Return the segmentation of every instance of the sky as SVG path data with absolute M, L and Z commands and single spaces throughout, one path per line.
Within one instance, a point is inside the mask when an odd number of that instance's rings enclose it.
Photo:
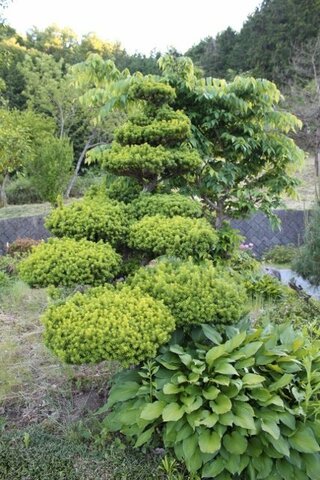
M 55 23 L 62 27 L 70 27 L 80 36 L 90 32 L 96 32 L 103 40 L 119 41 L 126 50 L 130 53 L 138 52 L 148 54 L 154 49 L 165 53 L 168 47 L 174 47 L 182 53 L 205 37 L 215 35 L 230 26 L 238 32 L 247 17 L 261 4 L 261 0 L 131 0 L 12 0 L 11 4 L 5 11 L 4 15 L 10 25 L 22 34 L 33 26 L 43 29 L 49 25 Z

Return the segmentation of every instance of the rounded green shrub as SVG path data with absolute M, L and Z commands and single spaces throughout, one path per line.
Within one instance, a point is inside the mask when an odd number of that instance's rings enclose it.
M 200 218 L 202 215 L 202 207 L 200 202 L 185 196 L 177 193 L 165 194 L 153 194 L 143 193 L 132 202 L 131 206 L 132 215 L 139 220 L 145 216 L 153 216 L 159 214 L 165 217 L 171 217 L 176 216 Z
M 77 364 L 88 363 L 95 363 L 105 360 L 115 360 L 120 362 L 124 365 L 138 364 L 142 361 L 155 357 L 158 347 L 168 341 L 171 333 L 175 327 L 175 322 L 169 310 L 163 304 L 140 292 L 124 288 L 120 292 L 112 288 L 97 287 L 86 294 L 77 293 L 62 305 L 50 307 L 42 318 L 45 328 L 45 340 L 48 347 L 60 358 L 65 362 Z
M 209 322 L 220 324 L 230 324 L 239 320 L 246 311 L 247 298 L 244 287 L 238 279 L 234 279 L 230 274 L 223 270 L 214 268 L 210 262 L 197 265 L 192 262 L 176 262 L 160 261 L 152 267 L 140 268 L 133 277 L 128 280 L 131 286 L 137 287 L 142 291 L 163 302 L 169 308 L 176 320 L 177 325 L 183 326 Z
M 113 245 L 116 245 L 125 243 L 128 229 L 128 220 L 125 205 L 111 200 L 98 196 L 95 198 L 86 198 L 83 200 L 75 202 L 68 206 L 61 205 L 50 213 L 47 218 L 45 224 L 49 231 L 57 237 L 69 237 L 77 239 L 86 239 L 96 242 L 100 240 L 107 241 Z
M 204 219 L 197 219 L 185 218 L 181 216 L 176 216 L 169 218 L 160 215 L 148 216 L 131 225 L 129 233 L 129 246 L 136 249 L 152 253 L 157 256 L 163 255 L 179 257 L 186 260 L 190 256 L 197 260 L 209 258 L 213 257 L 218 238 L 217 234 L 209 223 Z
M 176 118 L 159 120 L 156 118 L 147 125 L 138 125 L 133 122 L 129 121 L 117 129 L 115 136 L 115 140 L 122 145 L 138 145 L 146 143 L 155 146 L 159 145 L 176 146 L 187 140 L 191 134 L 191 122 L 185 115 L 178 111 Z
M 42 243 L 32 249 L 32 253 L 26 258 L 19 263 L 18 268 L 21 279 L 33 286 L 42 287 L 46 287 L 50 285 L 59 286 L 86 285 L 98 285 L 106 283 L 111 280 L 116 276 L 120 269 L 121 258 L 110 245 L 102 242 L 96 243 L 83 239 L 78 241 L 70 238 L 50 238 L 47 243 Z
M 138 182 L 132 178 L 126 177 L 118 177 L 109 182 L 107 178 L 106 193 L 108 197 L 112 199 L 127 204 L 131 202 L 138 197 L 142 190 L 142 186 Z
M 94 159 L 102 161 L 104 167 L 110 172 L 117 175 L 123 175 L 139 177 L 141 170 L 143 173 L 142 177 L 147 179 L 156 175 L 162 175 L 169 171 L 177 171 L 184 173 L 195 171 L 201 165 L 201 161 L 198 153 L 185 146 L 173 148 L 167 148 L 161 144 L 157 146 L 152 146 L 147 143 L 121 146 L 121 144 L 114 142 L 111 149 L 102 149 L 95 152 Z
M 320 381 L 320 341 L 311 343 L 307 337 L 285 325 L 246 332 L 232 328 L 221 335 L 211 325 L 202 325 L 188 335 L 173 338 L 169 344 L 162 347 L 160 353 L 152 365 L 146 364 L 137 370 L 121 372 L 115 380 L 104 410 L 109 409 L 109 413 L 103 424 L 107 431 L 119 431 L 134 441 L 136 448 L 160 438 L 162 442 L 158 445 L 173 450 L 178 460 L 185 464 L 189 472 L 205 478 L 228 480 L 235 478 L 267 480 L 318 480 L 320 468 L 320 423 L 318 414 Z
M 143 78 L 139 78 L 138 81 L 131 86 L 129 91 L 129 95 L 132 99 L 137 100 L 142 100 L 147 102 L 155 106 L 159 106 L 164 103 L 171 103 L 175 100 L 176 96 L 175 90 L 169 85 L 163 82 L 158 82 L 148 76 Z

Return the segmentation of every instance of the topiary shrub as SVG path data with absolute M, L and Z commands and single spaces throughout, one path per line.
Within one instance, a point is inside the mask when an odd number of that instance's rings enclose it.
M 107 241 L 113 245 L 124 244 L 125 242 L 128 230 L 128 220 L 124 204 L 102 198 L 98 195 L 95 199 L 87 198 L 83 200 L 75 202 L 68 206 L 61 205 L 50 213 L 47 218 L 45 224 L 49 231 L 58 237 L 70 237 L 76 239 L 86 239 L 96 242 L 100 240 Z
M 218 236 L 209 223 L 204 219 L 193 219 L 177 216 L 169 218 L 160 215 L 151 216 L 147 216 L 135 223 L 130 227 L 128 243 L 130 247 L 152 253 L 157 256 L 162 255 L 174 256 L 179 258 L 186 259 L 190 256 L 197 260 L 201 260 L 212 257 L 218 240 Z
M 163 302 L 172 312 L 178 326 L 188 326 L 201 323 L 212 322 L 219 324 L 228 324 L 236 322 L 243 316 L 246 311 L 247 298 L 244 287 L 238 278 L 234 279 L 230 274 L 220 269 L 215 269 L 209 261 L 196 266 L 193 262 L 174 262 L 162 261 L 151 267 L 139 269 L 133 277 L 129 279 L 129 284 Z
M 104 288 L 91 289 L 87 294 L 77 293 L 62 305 L 50 307 L 42 318 L 45 328 L 45 341 L 48 347 L 63 361 L 76 364 L 87 363 L 94 363 L 106 360 L 116 360 L 124 365 L 137 364 L 155 356 L 159 346 L 167 342 L 175 326 L 175 321 L 167 307 L 145 294 L 126 288 L 120 291 L 110 288 Z
M 108 172 L 118 175 L 132 177 L 146 187 L 147 191 L 153 191 L 161 178 L 170 177 L 174 174 L 190 173 L 195 171 L 202 163 L 199 153 L 195 149 L 191 149 L 187 141 L 191 139 L 191 123 L 188 117 L 181 111 L 176 111 L 168 105 L 173 102 L 175 97 L 175 90 L 165 83 L 149 77 L 136 79 L 129 89 L 129 98 L 139 104 L 139 112 L 129 116 L 128 121 L 115 130 L 115 140 L 110 148 L 98 147 L 89 152 L 89 157 L 100 162 Z
M 106 195 L 113 200 L 114 200 L 126 203 L 126 204 L 131 202 L 138 197 L 141 192 L 142 188 L 138 182 L 132 178 L 126 177 L 117 177 L 112 179 L 112 182 L 107 176 L 106 183 Z
M 319 341 L 313 344 L 304 336 L 287 325 L 240 333 L 235 328 L 227 329 L 222 336 L 210 325 L 203 325 L 189 335 L 175 337 L 168 346 L 164 346 L 155 361 L 133 371 L 126 371 L 119 374 L 110 392 L 108 402 L 101 412 L 111 409 L 104 423 L 105 432 L 119 431 L 134 441 L 136 447 L 153 442 L 153 446 L 164 446 L 173 450 L 177 458 L 185 464 L 190 473 L 198 473 L 203 478 L 213 478 L 219 480 L 229 480 L 233 478 L 277 480 L 315 480 L 319 479 L 320 459 L 320 422 L 318 417 L 320 380 L 319 372 L 320 364 Z
M 50 285 L 59 286 L 88 285 L 100 285 L 106 283 L 111 280 L 116 276 L 120 269 L 121 258 L 110 245 L 101 242 L 97 243 L 91 242 L 84 239 L 78 241 L 68 238 L 56 239 L 58 238 L 50 238 L 47 243 L 43 243 L 33 248 L 32 253 L 19 264 L 18 269 L 21 279 L 33 286 L 42 287 L 46 287 Z
M 146 179 L 154 177 L 165 173 L 168 168 L 186 173 L 190 171 L 194 171 L 200 164 L 198 152 L 190 150 L 187 146 L 169 149 L 162 145 L 152 146 L 147 143 L 136 145 L 128 145 L 124 146 L 114 142 L 111 149 L 106 149 L 96 150 L 95 154 L 90 156 L 95 159 L 103 162 L 103 166 L 110 172 L 117 175 L 131 176 L 135 177 L 135 172 L 143 171 L 146 172 L 144 176 Z
M 165 194 L 152 194 L 143 193 L 131 203 L 130 207 L 133 216 L 138 219 L 141 219 L 145 216 L 152 216 L 159 214 L 165 217 L 171 217 L 178 216 L 195 218 L 199 218 L 203 215 L 201 203 L 183 195 L 177 193 Z

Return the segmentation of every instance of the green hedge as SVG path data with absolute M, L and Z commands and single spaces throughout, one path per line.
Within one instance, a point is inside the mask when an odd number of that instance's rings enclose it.
M 143 177 L 148 178 L 149 176 L 162 175 L 168 171 L 191 172 L 195 171 L 201 164 L 201 160 L 197 152 L 189 149 L 187 146 L 172 148 L 166 148 L 164 145 L 152 146 L 147 143 L 136 145 L 130 145 L 122 146 L 121 144 L 114 142 L 111 149 L 96 149 L 92 156 L 95 159 L 102 162 L 106 170 L 117 175 L 123 175 L 139 177 L 139 172 L 143 171 Z
M 215 269 L 209 261 L 197 266 L 191 262 L 177 262 L 173 263 L 162 261 L 153 266 L 139 269 L 133 277 L 128 280 L 131 286 L 138 287 L 142 291 L 163 302 L 170 310 L 175 318 L 177 324 L 182 326 L 210 322 L 214 322 L 218 324 L 230 324 L 238 321 L 246 311 L 247 298 L 244 287 L 238 278 L 234 279 L 229 273 L 219 269 Z
M 121 258 L 110 245 L 101 242 L 95 243 L 84 239 L 78 240 L 67 238 L 50 238 L 47 243 L 42 243 L 32 249 L 32 253 L 19 264 L 18 269 L 21 279 L 33 286 L 42 287 L 46 287 L 50 285 L 59 286 L 88 285 L 100 285 L 106 283 L 114 278 L 120 270 Z
M 80 201 L 76 201 L 68 206 L 60 206 L 49 214 L 46 220 L 45 225 L 51 233 L 58 237 L 71 237 L 78 240 L 84 238 L 96 242 L 100 240 L 107 241 L 113 245 L 116 245 L 125 243 L 128 229 L 128 220 L 125 205 L 118 202 L 106 199 L 99 196 L 96 198 L 86 198 Z
M 193 219 L 176 216 L 172 218 L 167 218 L 159 214 L 154 216 L 147 216 L 135 223 L 130 227 L 129 238 L 129 246 L 136 249 L 152 253 L 157 256 L 162 255 L 175 256 L 186 260 L 190 256 L 197 260 L 205 259 L 214 256 L 214 251 L 218 241 L 218 236 L 209 223 L 204 219 Z
M 168 341 L 171 333 L 175 327 L 175 322 L 169 310 L 161 303 L 142 293 L 125 288 L 120 291 L 109 288 L 100 287 L 91 290 L 86 294 L 77 293 L 62 305 L 50 307 L 42 318 L 45 328 L 45 340 L 48 347 L 62 360 L 74 364 L 95 363 L 105 360 L 117 360 L 124 365 L 137 364 L 156 355 L 158 347 Z
M 139 220 L 145 216 L 152 216 L 159 214 L 165 217 L 171 217 L 176 216 L 200 218 L 202 215 L 202 207 L 200 202 L 192 199 L 191 198 L 177 193 L 165 194 L 153 194 L 143 193 L 132 202 L 131 206 L 132 215 Z

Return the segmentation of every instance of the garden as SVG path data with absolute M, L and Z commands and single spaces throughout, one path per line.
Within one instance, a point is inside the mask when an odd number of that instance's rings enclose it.
M 166 55 L 159 60 L 160 75 L 131 74 L 117 69 L 114 63 L 93 54 L 74 67 L 72 80 L 78 88 L 81 107 L 91 112 L 91 123 L 102 130 L 112 114 L 118 119 L 112 130 L 112 142 L 88 146 L 81 160 L 99 170 L 99 181 L 94 181 L 81 198 L 67 201 L 62 197 L 71 163 L 70 143 L 64 139 L 53 139 L 49 126 L 38 154 L 32 154 L 34 130 L 38 116 L 7 118 L 5 151 L 16 153 L 2 158 L 2 198 L 5 202 L 7 177 L 21 165 L 22 154 L 29 154 L 39 176 L 33 180 L 44 200 L 53 203 L 44 223 L 52 236 L 47 242 L 17 238 L 0 258 L 0 478 L 6 480 L 158 479 L 275 480 L 318 480 L 320 468 L 320 425 L 318 421 L 320 381 L 320 302 L 298 289 L 292 289 L 266 273 L 238 232 L 230 227 L 228 219 L 245 217 L 258 210 L 265 213 L 276 226 L 275 208 L 298 186 L 295 172 L 306 156 L 290 136 L 302 126 L 295 116 L 277 107 L 282 97 L 274 82 L 241 75 L 229 81 L 200 77 L 189 58 Z M 319 285 L 319 213 L 316 207 L 307 226 L 305 244 L 299 249 L 280 246 L 266 254 L 265 262 L 290 265 L 314 285 Z M 46 185 L 41 170 L 48 168 L 49 158 L 54 159 Z

